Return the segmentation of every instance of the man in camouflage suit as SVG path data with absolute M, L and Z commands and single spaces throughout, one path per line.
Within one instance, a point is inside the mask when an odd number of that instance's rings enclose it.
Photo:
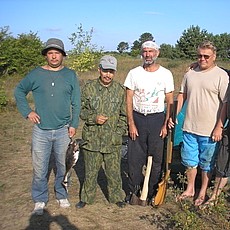
M 80 196 L 81 200 L 76 205 L 77 208 L 82 208 L 87 204 L 92 204 L 95 198 L 96 194 L 97 180 L 98 172 L 104 161 L 104 169 L 107 179 L 108 184 L 109 202 L 114 203 L 119 207 L 123 208 L 126 205 L 123 199 L 125 195 L 122 189 L 122 183 L 120 167 L 121 159 L 121 155 L 122 135 L 126 133 L 127 128 L 126 123 L 125 91 L 122 85 L 112 80 L 114 79 L 117 66 L 117 61 L 113 56 L 106 55 L 101 58 L 98 70 L 100 75 L 98 79 L 91 80 L 86 84 L 82 90 L 82 98 L 81 119 L 85 122 L 82 133 L 82 137 L 84 142 L 82 146 L 82 151 L 84 156 L 85 166 L 85 178 Z

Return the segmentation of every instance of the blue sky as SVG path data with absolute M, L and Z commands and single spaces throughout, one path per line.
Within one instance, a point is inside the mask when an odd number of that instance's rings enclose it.
M 131 47 L 133 41 L 138 40 L 141 34 L 147 32 L 152 34 L 159 45 L 163 43 L 174 45 L 181 36 L 183 32 L 193 25 L 204 29 L 213 34 L 230 33 L 230 17 L 229 13 L 230 5 L 230 0 L 128 0 L 0 0 L 0 27 L 9 26 L 12 33 L 15 37 L 19 34 L 33 32 L 37 33 L 44 43 L 49 37 L 55 37 L 63 39 L 67 51 L 73 48 L 68 38 L 71 37 L 72 33 L 77 32 L 78 25 L 82 24 L 84 31 L 88 31 L 92 28 L 94 29 L 92 43 L 99 47 L 103 47 L 105 51 L 112 51 L 116 50 L 119 43 L 123 41 L 128 42 Z

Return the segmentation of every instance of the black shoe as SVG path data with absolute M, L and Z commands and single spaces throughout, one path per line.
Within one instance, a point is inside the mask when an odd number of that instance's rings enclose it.
M 126 194 L 125 201 L 125 202 L 129 204 L 132 196 L 132 193 L 131 193 L 127 195 Z
M 115 203 L 119 208 L 124 208 L 126 205 L 127 204 L 123 201 L 120 201 Z
M 86 202 L 82 201 L 80 201 L 76 204 L 76 208 L 80 209 L 85 207 L 86 206 Z

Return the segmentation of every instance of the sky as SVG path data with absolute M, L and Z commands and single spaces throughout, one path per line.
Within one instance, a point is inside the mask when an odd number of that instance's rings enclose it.
M 128 0 L 0 0 L 0 27 L 9 26 L 9 31 L 15 37 L 23 33 L 27 34 L 31 32 L 37 33 L 37 35 L 43 42 L 52 37 L 60 38 L 64 43 L 67 51 L 73 48 L 69 39 L 72 33 L 76 33 L 81 23 L 84 31 L 89 31 L 93 29 L 92 39 L 91 43 L 106 51 L 116 51 L 117 47 L 120 42 L 128 42 L 130 47 L 136 39 L 137 41 L 143 33 L 151 33 L 158 45 L 165 44 L 175 45 L 182 35 L 184 31 L 188 30 L 191 26 L 199 26 L 201 30 L 206 30 L 214 35 L 225 33 L 230 33 L 230 18 L 229 14 L 230 4 L 230 0 Z

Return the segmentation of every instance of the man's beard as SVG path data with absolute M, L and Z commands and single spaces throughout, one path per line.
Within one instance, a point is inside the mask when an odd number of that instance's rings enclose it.
M 153 57 L 151 61 L 148 61 L 144 60 L 144 65 L 147 66 L 154 64 L 157 59 L 157 57 L 154 57 L 154 59 Z

